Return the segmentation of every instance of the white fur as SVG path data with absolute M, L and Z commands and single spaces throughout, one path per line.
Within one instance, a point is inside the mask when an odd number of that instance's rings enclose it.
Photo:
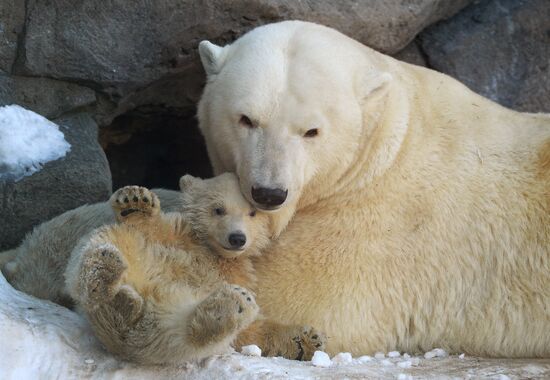
M 351 350 L 354 355 L 391 350 L 414 352 L 440 346 L 452 352 L 498 356 L 550 356 L 550 116 L 516 113 L 477 95 L 450 77 L 386 57 L 331 29 L 304 22 L 284 22 L 255 29 L 224 49 L 215 76 L 210 75 L 199 106 L 199 121 L 215 171 L 236 171 L 243 193 L 251 202 L 251 185 L 287 188 L 290 195 L 281 209 L 271 215 L 279 237 L 255 263 L 259 279 L 258 302 L 267 316 L 278 321 L 313 325 L 329 335 L 329 353 Z M 240 115 L 247 115 L 258 127 L 252 129 L 239 124 Z M 306 139 L 303 135 L 309 128 L 319 128 L 319 136 Z

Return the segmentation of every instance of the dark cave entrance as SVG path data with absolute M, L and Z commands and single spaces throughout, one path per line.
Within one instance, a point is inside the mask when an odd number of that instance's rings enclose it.
M 139 185 L 151 188 L 159 187 L 171 189 L 178 189 L 178 180 L 184 173 L 204 178 L 212 177 L 212 169 L 208 158 L 204 140 L 198 128 L 197 121 L 194 116 L 171 113 L 166 111 L 142 110 L 138 109 L 122 115 L 113 120 L 112 125 L 100 128 L 99 141 L 106 154 L 111 170 L 114 190 L 127 185 Z

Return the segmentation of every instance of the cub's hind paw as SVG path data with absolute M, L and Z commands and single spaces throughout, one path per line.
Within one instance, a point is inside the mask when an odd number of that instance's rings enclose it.
M 252 293 L 245 289 L 236 285 L 225 284 L 205 299 L 196 309 L 190 319 L 188 325 L 188 338 L 196 347 L 203 347 L 209 344 L 219 342 L 237 333 L 252 323 L 257 316 L 259 309 Z
M 145 218 L 154 216 L 159 214 L 160 208 L 160 202 L 157 196 L 145 187 L 133 186 L 126 186 L 116 191 L 111 197 L 110 202 L 114 212 L 118 221 L 124 221 L 131 217 L 133 218 L 138 217 Z
M 124 259 L 118 250 L 112 246 L 105 245 L 88 251 L 84 253 L 80 271 L 80 288 L 83 293 L 82 296 L 88 302 L 90 306 L 107 302 L 113 299 L 119 290 L 121 278 L 127 267 Z

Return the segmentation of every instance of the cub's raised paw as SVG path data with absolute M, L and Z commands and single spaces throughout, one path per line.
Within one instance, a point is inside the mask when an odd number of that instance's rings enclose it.
M 146 218 L 158 215 L 160 208 L 160 202 L 157 196 L 145 187 L 133 186 L 126 186 L 116 191 L 111 197 L 110 202 L 114 212 L 118 221 L 125 221 L 130 219 L 141 218 Z
M 292 339 L 296 344 L 298 348 L 297 355 L 294 359 L 299 360 L 308 361 L 312 359 L 314 352 L 318 350 L 323 351 L 325 347 L 326 341 L 326 336 L 313 328 L 308 326 L 300 327 L 300 330 L 297 335 L 292 338 Z
M 84 253 L 80 270 L 79 287 L 86 304 L 90 307 L 107 302 L 113 299 L 118 292 L 120 287 L 120 282 L 122 275 L 127 270 L 127 265 L 119 251 L 113 246 L 106 245 L 89 250 Z

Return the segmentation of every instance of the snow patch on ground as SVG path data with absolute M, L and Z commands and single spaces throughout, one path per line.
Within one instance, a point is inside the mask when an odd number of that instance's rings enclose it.
M 212 379 L 333 379 L 337 378 L 362 379 L 451 379 L 455 378 L 490 379 L 550 379 L 550 359 L 491 359 L 467 357 L 460 359 L 455 355 L 435 357 L 431 359 L 413 355 L 394 357 L 388 354 L 378 359 L 367 356 L 356 358 L 347 353 L 338 354 L 331 360 L 328 354 L 318 351 L 313 362 L 302 362 L 276 358 L 268 358 L 231 353 L 212 357 L 198 362 L 182 363 L 176 366 L 140 366 L 118 360 L 104 351 L 89 329 L 87 323 L 75 313 L 53 303 L 39 300 L 15 290 L 0 276 L 0 380 L 54 379 L 149 379 L 153 378 L 201 380 Z M 251 348 L 251 352 L 257 352 L 256 348 Z M 321 363 L 329 366 L 315 366 Z
M 45 163 L 64 157 L 70 149 L 70 144 L 65 140 L 64 135 L 59 129 L 57 125 L 43 117 L 33 112 L 16 105 L 0 106 L 0 179 L 12 179 L 16 181 L 40 170 Z

